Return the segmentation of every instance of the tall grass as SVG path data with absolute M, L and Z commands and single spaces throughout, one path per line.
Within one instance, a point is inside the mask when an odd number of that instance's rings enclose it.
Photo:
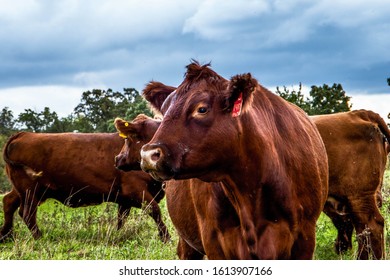
M 176 252 L 176 246 L 178 238 L 174 228 L 168 216 L 164 199 L 160 204 L 163 218 L 171 234 L 172 240 L 165 244 L 160 241 L 156 224 L 147 214 L 148 210 L 132 209 L 130 215 L 123 228 L 117 232 L 117 205 L 112 203 L 106 203 L 96 206 L 77 208 L 69 208 L 53 200 L 49 200 L 40 206 L 38 210 L 37 223 L 43 233 L 42 239 L 35 240 L 17 213 L 14 218 L 14 239 L 0 243 L 0 260 L 32 260 L 36 259 L 49 260 L 103 260 L 144 259 L 177 259 Z M 337 232 L 329 218 L 322 214 L 317 224 L 317 243 L 314 259 L 356 259 L 357 241 L 353 242 L 353 250 L 341 255 L 336 254 L 334 250 L 334 242 Z M 386 222 L 386 229 L 390 225 L 390 171 L 388 170 L 385 175 L 383 190 L 384 203 L 381 210 Z M 389 245 L 390 241 L 389 230 L 385 232 L 386 249 L 386 259 L 390 259 Z M 0 223 L 4 224 L 3 210 L 0 210 Z M 0 208 L 2 209 L 2 198 Z
M 19 216 L 15 214 L 14 239 L 0 244 L 0 259 L 20 259 L 24 260 L 37 259 L 46 260 L 50 259 L 63 260 L 88 260 L 155 259 L 175 259 L 177 237 L 173 234 L 172 241 L 166 244 L 162 243 L 159 238 L 156 224 L 147 214 L 148 210 L 132 209 L 130 216 L 121 230 L 117 231 L 117 205 L 112 203 L 106 203 L 96 206 L 77 208 L 73 209 L 65 206 L 54 200 L 48 200 L 38 208 L 37 223 L 43 233 L 42 238 L 35 240 Z M 173 226 L 166 215 L 167 211 L 163 209 L 164 220 L 171 233 L 175 232 Z M 3 213 L 1 213 L 0 220 L 3 223 Z M 162 201 L 161 207 L 165 207 Z

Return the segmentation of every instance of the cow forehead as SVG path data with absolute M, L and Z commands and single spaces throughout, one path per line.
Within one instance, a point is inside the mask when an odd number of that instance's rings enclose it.
M 166 99 L 162 107 L 162 113 L 165 115 L 181 112 L 184 110 L 189 108 L 191 104 L 212 100 L 218 98 L 222 98 L 227 88 L 227 83 L 210 83 L 206 81 L 201 81 L 194 84 L 190 85 L 181 86 L 175 91 Z
M 161 112 L 164 116 L 165 115 L 172 104 L 174 104 L 177 98 L 177 91 L 175 90 L 166 98 L 161 107 Z
M 178 118 L 180 115 L 186 102 L 186 98 L 184 97 L 180 98 L 176 95 L 178 94 L 176 92 L 175 95 L 170 99 L 168 103 L 165 103 L 164 101 L 164 107 L 165 113 L 164 111 L 162 112 L 164 116 L 163 120 L 167 119 L 166 118 L 166 117 L 173 118 Z

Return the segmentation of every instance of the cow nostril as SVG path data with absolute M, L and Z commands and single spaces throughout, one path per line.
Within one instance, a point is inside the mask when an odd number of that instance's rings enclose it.
M 161 155 L 160 151 L 155 151 L 151 156 L 151 160 L 155 162 L 159 160 Z
M 142 148 L 141 151 L 141 166 L 143 170 L 148 169 L 155 169 L 157 164 L 161 161 L 164 156 L 164 153 L 161 148 L 157 147 L 152 147 L 146 146 L 146 148 Z
M 141 157 L 145 157 L 146 160 L 151 161 L 149 162 L 155 164 L 159 161 L 160 161 L 163 156 L 163 153 L 161 149 L 162 148 L 156 147 L 153 149 L 151 149 L 144 152 L 141 152 Z

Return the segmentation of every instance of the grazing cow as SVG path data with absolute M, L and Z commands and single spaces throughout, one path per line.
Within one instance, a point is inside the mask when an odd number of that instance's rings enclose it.
M 390 139 L 390 132 L 384 120 L 377 114 L 371 111 L 360 110 L 350 112 L 316 116 L 312 117 L 321 135 L 327 150 L 329 165 L 329 195 L 323 211 L 331 218 L 338 231 L 338 235 L 335 243 L 336 251 L 340 253 L 352 248 L 351 236 L 355 227 L 358 243 L 358 258 L 363 259 L 373 258 L 379 259 L 384 257 L 384 220 L 377 206 L 382 204 L 381 197 L 381 187 L 387 159 L 387 146 Z
M 161 214 L 158 203 L 164 196 L 161 183 L 154 180 L 143 171 L 136 171 L 125 173 L 115 168 L 114 163 L 114 158 L 125 142 L 115 133 L 86 134 L 76 133 L 64 133 L 58 134 L 21 132 L 11 137 L 5 146 L 3 154 L 6 165 L 6 172 L 12 184 L 12 190 L 4 196 L 3 202 L 5 221 L 0 233 L 0 240 L 4 239 L 12 233 L 14 212 L 19 208 L 19 213 L 35 238 L 39 238 L 42 234 L 36 223 L 37 206 L 49 198 L 53 198 L 70 207 L 76 207 L 100 204 L 104 202 L 114 202 L 118 204 L 118 229 L 122 227 L 124 221 L 128 215 L 131 207 L 141 208 L 145 202 L 151 210 L 149 215 L 153 218 L 158 226 L 160 238 L 164 241 L 169 240 L 169 234 L 161 218 Z M 140 147 L 135 141 L 132 148 L 139 153 Z M 134 120 L 134 126 L 138 122 Z
M 240 230 L 239 235 L 224 231 L 223 224 L 220 224 L 219 238 L 211 242 L 219 242 L 224 251 L 212 252 L 213 258 L 220 259 L 230 258 L 251 259 L 310 259 L 313 255 L 315 244 L 315 225 L 326 201 L 328 185 L 328 167 L 326 151 L 318 131 L 302 110 L 280 98 L 261 86 L 248 74 L 234 76 L 229 82 L 205 65 L 194 62 L 187 66 L 186 78 L 173 95 L 170 105 L 152 140 L 141 149 L 141 167 L 156 179 L 161 180 L 198 178 L 203 181 L 220 182 L 221 189 L 233 206 Z

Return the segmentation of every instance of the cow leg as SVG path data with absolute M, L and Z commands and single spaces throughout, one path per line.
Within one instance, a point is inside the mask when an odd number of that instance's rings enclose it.
M 36 217 L 38 205 L 38 202 L 35 197 L 36 197 L 35 189 L 31 190 L 30 188 L 21 198 L 21 201 L 19 209 L 19 214 L 31 232 L 35 240 L 42 236 L 42 234 L 38 227 L 36 223 Z
M 118 209 L 118 218 L 117 229 L 120 230 L 123 226 L 123 225 L 128 217 L 131 209 L 131 206 L 126 206 L 122 204 L 119 204 Z
M 203 259 L 204 255 L 193 248 L 189 245 L 188 244 L 185 240 L 180 237 L 179 236 L 179 240 L 177 248 L 177 254 L 180 260 L 199 260 Z
M 309 223 L 308 222 L 306 227 L 303 227 L 303 231 L 301 231 L 298 235 L 297 239 L 295 241 L 291 250 L 291 259 L 298 260 L 305 260 L 312 259 L 314 254 L 315 246 L 315 234 L 316 236 L 315 228 L 315 224 Z
M 325 205 L 323 211 L 332 221 L 337 230 L 338 234 L 335 243 L 335 250 L 337 254 L 343 253 L 352 248 L 352 235 L 354 228 L 353 223 L 351 217 L 348 200 L 344 198 L 343 199 L 334 197 L 329 195 Z
M 352 235 L 354 228 L 350 215 L 345 215 L 343 216 L 335 214 L 337 215 L 332 216 L 331 219 L 333 223 L 337 230 L 338 234 L 335 243 L 335 249 L 337 254 L 345 253 L 347 250 L 352 249 Z
M 13 219 L 15 211 L 16 211 L 20 204 L 20 200 L 19 196 L 16 191 L 13 189 L 11 191 L 4 196 L 3 200 L 4 220 L 4 224 L 0 232 L 0 242 L 11 236 L 12 232 L 13 224 Z
M 292 232 L 289 223 L 283 220 L 280 220 L 276 223 L 270 222 L 262 228 L 262 232 L 258 240 L 257 251 L 257 259 L 269 260 L 284 259 L 296 259 L 300 260 L 307 259 L 312 259 L 315 246 L 315 223 L 311 223 L 309 228 L 307 221 L 305 226 L 303 223 L 302 228 L 295 238 L 295 232 Z M 255 259 L 248 249 L 249 256 L 243 257 L 238 257 L 241 259 Z M 245 239 L 246 243 L 248 246 L 248 243 Z
M 358 259 L 368 259 L 371 257 L 375 259 L 379 259 L 383 258 L 384 248 L 384 219 L 378 209 L 374 195 L 367 197 L 361 197 L 355 200 L 351 200 L 351 204 L 353 221 L 356 230 L 356 234 L 358 242 Z

